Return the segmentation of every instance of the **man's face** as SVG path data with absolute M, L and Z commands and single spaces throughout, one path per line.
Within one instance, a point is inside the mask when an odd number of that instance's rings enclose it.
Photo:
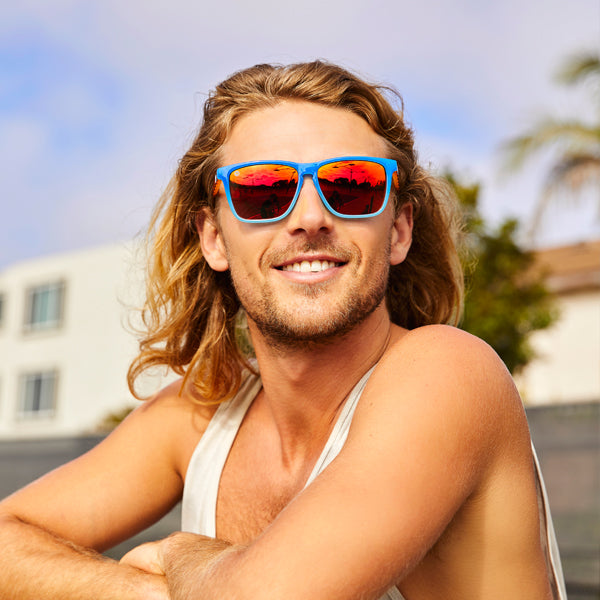
M 292 213 L 282 221 L 267 224 L 239 222 L 233 215 L 223 193 L 219 198 L 218 228 L 214 228 L 209 220 L 200 224 L 203 251 L 210 265 L 217 270 L 230 270 L 233 283 L 248 317 L 271 342 L 284 346 L 329 340 L 349 331 L 377 311 L 386 311 L 383 302 L 390 265 L 403 261 L 410 245 L 411 214 L 408 207 L 394 220 L 392 201 L 381 215 L 363 219 L 345 219 L 332 215 L 323 204 L 310 178 L 306 178 Z M 344 156 L 367 156 L 386 157 L 384 142 L 363 119 L 349 111 L 306 102 L 286 101 L 272 107 L 250 113 L 237 122 L 222 149 L 222 165 L 258 160 L 282 160 L 309 162 Z

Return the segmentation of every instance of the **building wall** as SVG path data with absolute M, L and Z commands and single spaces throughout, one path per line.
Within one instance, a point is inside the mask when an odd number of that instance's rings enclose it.
M 600 401 L 600 289 L 590 289 L 582 291 L 560 294 L 557 302 L 560 312 L 560 318 L 552 328 L 535 333 L 532 337 L 532 344 L 538 356 L 517 379 L 519 389 L 526 403 L 533 405 Z
M 137 343 L 126 327 L 130 307 L 139 304 L 143 278 L 136 260 L 135 246 L 130 243 L 45 258 L 18 264 L 0 273 L 0 293 L 3 299 L 2 321 L 0 327 L 0 438 L 81 434 L 93 430 L 107 413 L 134 404 L 126 384 L 126 371 L 131 360 L 135 355 Z M 64 281 L 63 317 L 60 325 L 45 330 L 28 331 L 26 327 L 27 290 L 37 285 Z M 53 414 L 24 418 L 19 416 L 19 403 L 22 396 L 22 374 L 37 372 L 57 372 L 56 404 Z

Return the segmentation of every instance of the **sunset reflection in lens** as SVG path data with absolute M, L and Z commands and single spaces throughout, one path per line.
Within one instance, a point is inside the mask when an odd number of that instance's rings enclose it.
M 327 201 L 334 210 L 345 215 L 357 216 L 372 214 L 381 209 L 385 200 L 386 182 L 385 168 L 381 164 L 363 160 L 349 160 L 329 163 L 319 168 L 318 177 L 320 187 Z
M 294 197 L 298 181 L 298 174 L 295 168 L 285 165 L 267 164 L 242 167 L 235 170 L 230 174 L 229 183 L 231 198 L 237 214 L 244 219 L 253 220 L 270 219 L 283 215 L 290 205 Z

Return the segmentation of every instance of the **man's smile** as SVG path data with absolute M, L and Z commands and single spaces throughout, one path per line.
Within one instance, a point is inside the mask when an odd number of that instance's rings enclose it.
M 302 260 L 287 264 L 276 268 L 286 271 L 290 271 L 306 273 L 311 272 L 319 272 L 329 270 L 341 265 L 343 263 L 326 260 L 314 259 L 312 260 Z
M 338 252 L 334 253 L 330 251 L 328 252 L 295 254 L 286 258 L 282 257 L 272 263 L 272 267 L 277 271 L 283 275 L 285 279 L 301 283 L 318 283 L 335 278 L 350 259 L 348 253 Z

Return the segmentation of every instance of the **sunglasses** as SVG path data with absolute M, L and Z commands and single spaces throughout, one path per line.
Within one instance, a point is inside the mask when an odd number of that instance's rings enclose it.
M 300 163 L 285 161 L 255 161 L 220 167 L 216 173 L 214 195 L 218 193 L 222 183 L 230 209 L 240 221 L 251 223 L 257 222 L 266 223 L 278 221 L 288 216 L 295 206 L 305 176 L 311 176 L 320 197 L 329 211 L 336 216 L 351 219 L 378 216 L 386 207 L 392 185 L 398 190 L 398 168 L 395 160 L 382 158 L 349 156 L 308 163 Z

